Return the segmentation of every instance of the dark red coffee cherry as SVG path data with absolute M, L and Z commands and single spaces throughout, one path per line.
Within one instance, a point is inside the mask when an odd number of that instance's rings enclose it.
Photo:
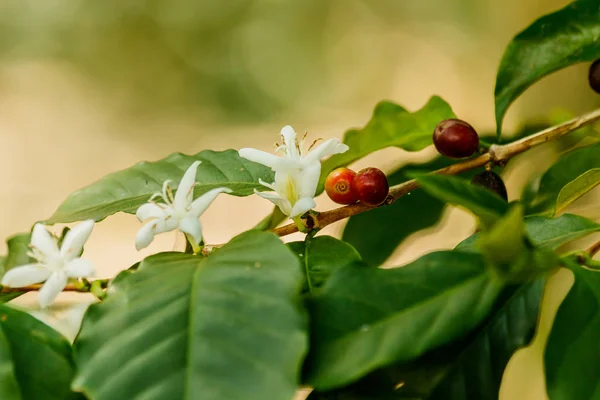
M 335 202 L 339 204 L 355 204 L 358 200 L 358 195 L 353 183 L 356 173 L 350 169 L 346 168 L 338 168 L 330 173 L 327 177 L 325 183 L 325 190 L 329 197 Z
M 354 179 L 354 187 L 358 195 L 358 200 L 370 206 L 376 206 L 384 202 L 389 192 L 389 184 L 386 175 L 380 170 L 376 168 L 365 168 L 357 173 Z
M 588 75 L 588 79 L 590 87 L 596 92 L 600 94 L 600 59 L 598 59 L 591 64 Z
M 457 159 L 469 157 L 477 151 L 479 146 L 479 136 L 473 127 L 464 121 L 457 119 L 447 119 L 439 123 L 436 127 L 433 134 L 433 142 L 439 153 L 447 157 Z
M 485 188 L 495 193 L 506 201 L 508 201 L 507 191 L 504 183 L 501 177 L 492 171 L 485 171 L 481 173 L 473 176 L 471 183 L 478 186 Z

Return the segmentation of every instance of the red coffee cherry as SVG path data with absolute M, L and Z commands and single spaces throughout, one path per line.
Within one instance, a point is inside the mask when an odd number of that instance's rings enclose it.
M 384 202 L 389 192 L 389 184 L 386 175 L 380 170 L 376 168 L 365 168 L 357 173 L 354 179 L 354 187 L 358 195 L 358 200 L 370 206 L 376 206 Z
M 327 177 L 325 183 L 325 190 L 328 196 L 335 202 L 339 204 L 355 204 L 358 200 L 357 192 L 354 187 L 353 183 L 356 173 L 350 169 L 346 168 L 338 168 L 330 173 Z
M 598 59 L 591 64 L 588 75 L 588 79 L 590 87 L 596 92 L 600 94 L 600 59 Z
M 447 119 L 439 123 L 436 127 L 433 134 L 433 142 L 439 153 L 447 157 L 457 159 L 469 157 L 477 151 L 479 146 L 479 138 L 477 133 L 473 127 L 464 121 L 457 119 Z
M 474 176 L 471 181 L 472 184 L 485 188 L 495 193 L 506 201 L 508 201 L 507 190 L 502 178 L 492 171 L 485 171 L 481 173 Z

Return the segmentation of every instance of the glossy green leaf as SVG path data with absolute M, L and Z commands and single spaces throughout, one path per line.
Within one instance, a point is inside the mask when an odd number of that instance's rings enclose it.
M 350 217 L 344 229 L 342 239 L 355 247 L 359 252 L 366 263 L 373 266 L 381 265 L 404 240 L 411 234 L 434 225 L 439 221 L 445 205 L 442 201 L 422 190 L 417 190 L 399 198 L 389 206 L 372 209 L 367 213 L 363 213 Z M 444 157 L 439 157 L 430 162 L 422 164 L 410 164 L 401 168 L 387 178 L 391 186 L 410 180 L 409 174 L 417 172 L 429 172 L 449 165 L 454 162 Z M 419 212 L 415 212 L 418 208 Z
M 576 149 L 564 155 L 544 173 L 540 180 L 534 180 L 523 193 L 523 202 L 526 207 L 527 214 L 535 214 L 552 215 L 591 189 L 599 183 L 597 173 L 585 174 L 592 170 L 600 169 L 600 142 L 590 146 Z M 560 204 L 558 202 L 560 196 Z
M 361 264 L 361 258 L 358 252 L 349 244 L 330 236 L 322 236 L 312 237 L 307 234 L 305 242 L 292 242 L 287 244 L 299 258 L 303 268 L 305 280 L 303 291 L 313 294 L 322 286 L 334 270 L 342 267 Z
M 347 165 L 375 151 L 388 147 L 396 147 L 411 151 L 418 151 L 432 144 L 433 131 L 438 123 L 442 120 L 455 117 L 451 107 L 440 97 L 434 96 L 419 110 L 412 113 L 397 104 L 386 101 L 380 103 L 376 106 L 371 119 L 363 129 L 351 129 L 345 133 L 343 141 L 351 148 L 344 153 L 332 156 L 322 164 L 321 184 L 332 169 Z
M 554 250 L 567 243 L 595 232 L 600 231 L 600 224 L 583 217 L 572 214 L 564 214 L 556 218 L 552 218 L 540 216 L 531 216 L 524 219 L 526 233 L 531 242 L 537 247 L 545 249 Z M 477 233 L 466 239 L 457 245 L 455 249 L 461 251 L 477 251 L 476 243 L 481 233 Z
M 600 184 L 600 168 L 596 168 L 585 172 L 574 180 L 565 185 L 560 191 L 557 197 L 556 204 L 556 212 L 560 212 L 571 203 Z
M 491 316 L 474 332 L 444 348 L 433 351 L 412 363 L 396 365 L 376 371 L 350 387 L 330 392 L 314 392 L 308 399 L 315 400 L 427 400 L 498 399 L 503 372 L 512 355 L 519 349 L 529 344 L 533 337 L 538 318 L 545 279 L 539 279 L 533 282 L 517 287 L 508 289 L 502 299 L 498 301 Z
M 534 216 L 525 218 L 525 224 L 527 233 L 532 242 L 539 247 L 553 250 L 571 241 L 585 236 L 600 230 L 600 224 L 578 215 L 570 214 L 564 214 L 556 218 L 550 218 L 539 216 Z
M 306 319 L 300 307 L 299 294 L 302 277 L 298 260 L 273 233 L 250 231 L 239 236 L 206 258 L 180 253 L 163 253 L 145 259 L 136 272 L 128 272 L 110 286 L 106 300 L 90 307 L 84 319 L 81 332 L 75 343 L 75 353 L 78 372 L 73 385 L 95 400 L 164 399 L 199 398 L 210 400 L 292 399 L 297 386 L 300 366 L 307 348 Z
M 71 392 L 70 386 L 74 371 L 71 348 L 67 340 L 57 332 L 28 314 L 5 305 L 0 305 L 0 398 L 4 400 L 21 400 L 38 399 L 59 400 L 79 398 L 77 394 Z
M 558 309 L 547 343 L 544 356 L 547 389 L 549 397 L 553 400 L 587 400 L 598 399 L 600 392 L 600 348 L 598 344 L 598 333 L 600 329 L 600 272 L 586 269 L 576 266 L 573 270 L 575 277 L 575 283 Z
M 332 389 L 352 382 L 378 368 L 394 363 L 414 360 L 428 351 L 450 342 L 476 327 L 488 314 L 502 287 L 501 283 L 495 279 L 480 255 L 445 251 L 429 254 L 402 268 L 388 269 L 350 267 L 337 269 L 315 298 L 311 308 L 313 339 L 306 370 L 306 379 L 309 384 L 320 390 Z
M 596 0 L 577 0 L 560 10 L 542 17 L 534 22 L 511 41 L 506 50 L 501 61 L 496 79 L 495 96 L 497 131 L 500 134 L 505 113 L 511 103 L 530 86 L 545 76 L 555 71 L 580 62 L 592 61 L 600 57 L 600 3 Z
M 472 184 L 467 180 L 456 176 L 429 174 L 427 175 L 419 175 L 414 178 L 423 186 L 423 190 L 438 198 L 451 204 L 465 208 L 478 216 L 484 225 L 490 225 L 508 210 L 509 204 L 493 192 Z
M 73 193 L 61 204 L 57 210 L 46 222 L 50 224 L 71 222 L 87 219 L 101 220 L 117 212 L 133 213 L 155 193 L 160 192 L 164 181 L 171 180 L 173 185 L 177 185 L 186 170 L 193 162 L 198 160 L 202 162 L 198 168 L 196 177 L 197 185 L 194 192 L 196 196 L 218 187 L 228 187 L 233 191 L 231 195 L 246 196 L 254 193 L 254 189 L 265 189 L 259 182 L 259 178 L 271 183 L 273 172 L 268 168 L 240 157 L 235 149 L 218 152 L 206 150 L 192 156 L 176 153 L 156 162 L 141 162 L 130 168 L 110 174 L 96 182 Z

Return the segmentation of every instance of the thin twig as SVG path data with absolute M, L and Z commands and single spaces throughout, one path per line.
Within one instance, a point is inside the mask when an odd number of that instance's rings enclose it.
M 599 251 L 600 253 L 600 241 L 597 241 L 589 247 L 586 251 L 586 252 L 589 256 L 590 257 L 594 257 Z
M 536 146 L 558 138 L 578 129 L 583 126 L 600 120 L 600 109 L 598 109 L 556 126 L 552 127 L 505 145 L 491 145 L 487 153 L 472 159 L 431 172 L 437 174 L 453 175 L 483 166 L 491 162 L 502 166 L 511 158 Z M 356 215 L 374 208 L 361 203 L 356 203 L 316 214 L 308 214 L 309 220 L 306 225 L 314 229 L 321 229 L 328 225 L 351 216 Z M 380 207 L 391 204 L 397 199 L 420 187 L 416 180 L 411 180 L 391 187 L 389 193 L 388 198 Z M 275 229 L 272 231 L 280 236 L 284 236 L 297 232 L 299 227 L 292 223 Z
M 87 293 L 91 292 L 91 287 L 94 282 L 99 282 L 100 287 L 106 288 L 110 279 L 100 279 L 96 281 L 87 281 L 84 283 L 76 283 L 68 284 L 62 291 L 70 292 L 74 292 Z M 43 285 L 41 284 L 35 284 L 22 287 L 11 287 L 3 286 L 0 292 L 1 293 L 24 292 L 39 291 Z

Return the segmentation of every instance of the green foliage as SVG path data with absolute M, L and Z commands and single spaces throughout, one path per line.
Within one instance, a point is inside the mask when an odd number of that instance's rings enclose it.
M 499 67 L 496 80 L 495 95 L 496 117 L 497 131 L 499 136 L 501 131 L 503 118 L 510 104 L 529 87 L 543 77 L 555 71 L 580 62 L 592 61 L 600 57 L 600 3 L 596 0 L 577 0 L 564 8 L 551 14 L 542 17 L 534 22 L 511 41 L 505 52 Z
M 376 106 L 371 119 L 363 129 L 353 129 L 346 132 L 343 140 L 350 148 L 347 152 L 333 156 L 322 164 L 321 187 L 327 175 L 336 168 L 347 165 L 375 151 L 388 147 L 396 147 L 411 151 L 418 151 L 432 144 L 432 135 L 437 124 L 442 120 L 455 117 L 451 107 L 440 97 L 434 96 L 419 110 L 412 113 L 398 105 L 387 101 L 381 102 Z
M 311 309 L 313 339 L 306 372 L 306 382 L 321 390 L 335 388 L 352 382 L 369 372 L 386 365 L 413 360 L 430 350 L 448 343 L 477 326 L 488 314 L 502 287 L 501 283 L 494 278 L 481 256 L 474 254 L 451 252 L 438 252 L 427 255 L 404 267 L 386 270 L 373 268 L 349 267 L 337 269 L 314 299 Z
M 14 267 L 30 263 L 34 260 L 28 255 L 30 250 L 29 245 L 31 238 L 31 233 L 23 233 L 12 236 L 7 240 L 8 254 L 7 254 L 4 266 L 4 272 Z
M 197 185 L 194 192 L 196 196 L 218 187 L 228 187 L 233 191 L 231 195 L 246 196 L 254 193 L 254 189 L 264 189 L 259 180 L 272 181 L 272 171 L 268 168 L 241 158 L 235 150 L 228 150 L 220 152 L 206 150 L 192 156 L 176 153 L 156 162 L 141 162 L 130 168 L 110 174 L 96 182 L 73 193 L 61 204 L 57 210 L 46 222 L 50 224 L 71 222 L 87 219 L 101 220 L 117 212 L 133 213 L 155 193 L 160 192 L 164 181 L 171 180 L 175 185 L 179 182 L 187 168 L 195 161 L 199 160 L 202 162 L 198 168 L 196 177 Z
M 407 195 L 401 197 L 389 206 L 374 209 L 367 213 L 358 214 L 350 218 L 344 229 L 342 239 L 353 245 L 359 252 L 366 263 L 375 266 L 382 264 L 392 253 L 410 234 L 435 225 L 439 220 L 444 208 L 444 202 L 422 190 L 416 190 Z M 410 180 L 410 175 L 416 172 L 429 172 L 453 164 L 450 159 L 439 157 L 425 164 L 411 164 L 401 168 L 387 177 L 391 186 Z M 419 209 L 427 212 L 414 212 Z
M 313 400 L 416 400 L 437 399 L 441 400 L 478 399 L 494 399 L 498 397 L 503 372 L 510 358 L 515 351 L 527 345 L 532 340 L 537 322 L 544 285 L 544 279 L 539 279 L 533 282 L 520 286 L 507 288 L 495 306 L 491 315 L 473 332 L 452 344 L 428 353 L 414 362 L 400 364 L 378 370 L 355 384 L 343 389 L 327 392 L 313 392 L 309 398 Z
M 554 321 L 548 340 L 544 356 L 547 389 L 551 400 L 592 399 L 597 399 L 600 388 L 598 373 L 600 369 L 600 349 L 598 345 L 597 333 L 600 329 L 600 272 L 590 270 L 575 266 L 573 270 L 575 277 L 575 283 L 560 306 Z
M 541 180 L 533 180 L 523 194 L 523 202 L 526 207 L 526 214 L 532 214 L 553 215 L 563 209 L 569 204 L 593 188 L 600 183 L 600 175 L 597 171 L 600 167 L 600 142 L 587 147 L 582 147 L 565 154 L 542 175 Z
M 422 185 L 424 190 L 443 201 L 465 208 L 475 214 L 485 226 L 491 225 L 508 210 L 509 204 L 496 194 L 488 190 L 472 184 L 468 181 L 462 178 L 454 176 L 430 174 L 432 175 L 418 175 L 414 178 Z
M 526 234 L 531 242 L 537 247 L 552 250 L 556 250 L 562 245 L 600 230 L 600 224 L 580 216 L 571 214 L 564 214 L 556 218 L 552 218 L 540 216 L 535 216 L 525 217 L 524 222 Z M 476 233 L 458 244 L 455 249 L 461 251 L 477 251 L 477 241 L 481 233 Z
M 33 262 L 33 260 L 29 255 L 29 246 L 31 235 L 30 233 L 21 233 L 13 236 L 7 239 L 8 254 L 4 257 L 1 257 L 0 266 L 0 279 L 4 274 L 5 272 L 12 268 Z M 0 293 L 0 303 L 5 303 L 18 297 L 25 292 L 12 292 L 4 293 Z
M 90 292 L 103 300 L 88 309 L 73 349 L 63 337 L 29 315 L 2 304 L 22 294 L 4 289 L 0 296 L 0 399 L 88 399 L 92 400 L 179 399 L 238 400 L 291 399 L 302 382 L 316 388 L 309 398 L 317 400 L 498 399 L 503 372 L 514 352 L 532 341 L 547 273 L 560 265 L 573 269 L 576 282 L 558 311 L 544 354 L 550 399 L 599 399 L 600 348 L 595 337 L 600 328 L 600 262 L 592 259 L 596 249 L 572 251 L 560 260 L 561 245 L 599 231 L 600 224 L 577 215 L 554 216 L 600 183 L 600 145 L 596 132 L 589 126 L 557 142 L 560 151 L 581 146 L 563 156 L 542 175 L 528 184 L 520 202 L 508 203 L 491 191 L 468 182 L 473 170 L 460 177 L 428 173 L 462 161 L 439 157 L 427 163 L 404 165 L 388 177 L 393 186 L 414 177 L 423 188 L 406 194 L 393 203 L 351 217 L 340 240 L 304 225 L 305 240 L 285 244 L 272 230 L 286 218 L 277 207 L 253 228 L 222 246 L 199 248 L 188 243 L 185 253 L 156 253 L 117 275 L 105 289 L 107 280 L 72 279 L 70 288 Z M 258 181 L 274 181 L 273 170 L 241 158 L 235 150 L 217 152 L 207 150 L 191 156 L 177 153 L 156 162 L 144 162 L 106 177 L 70 195 L 46 223 L 66 223 L 86 219 L 101 220 L 117 212 L 133 213 L 169 181 L 176 186 L 193 161 L 202 161 L 196 175 L 195 197 L 217 187 L 229 187 L 235 196 L 246 196 L 265 188 Z M 510 104 L 534 82 L 563 67 L 600 57 L 600 3 L 596 0 L 577 0 L 565 8 L 537 20 L 509 44 L 498 71 L 495 94 L 497 137 L 480 141 L 482 150 L 500 141 L 502 121 Z M 365 127 L 347 131 L 343 139 L 350 149 L 322 163 L 319 192 L 328 173 L 389 146 L 416 152 L 432 144 L 432 131 L 441 120 L 455 117 L 450 105 L 435 95 L 419 110 L 411 112 L 387 100 L 378 104 Z M 409 235 L 437 224 L 447 203 L 464 208 L 479 217 L 481 231 L 461 242 L 455 250 L 430 253 L 405 266 L 392 269 L 377 268 Z M 291 163 L 278 171 L 278 194 L 310 203 L 318 165 L 306 159 L 296 164 Z M 0 256 L 0 273 L 29 262 L 30 233 L 10 237 L 6 256 Z M 39 239 L 37 257 L 59 276 L 62 266 L 68 276 L 86 268 L 62 253 L 69 263 L 57 263 L 54 245 Z M 323 214 L 312 211 L 318 229 L 367 207 L 353 205 Z M 176 217 L 181 231 L 189 231 L 191 223 L 176 212 L 147 227 L 167 231 Z M 65 236 L 66 227 L 59 241 L 78 251 L 86 234 Z M 33 268 L 23 269 L 22 285 L 43 274 Z M 558 139 L 564 127 L 541 133 L 540 139 Z M 510 157 L 523 148 L 502 147 Z M 288 157 L 295 158 L 293 147 L 287 146 Z M 532 133 L 529 126 L 515 136 Z
M 73 385 L 94 399 L 171 398 L 175 399 L 193 396 L 214 399 L 240 399 L 291 398 L 296 388 L 300 365 L 307 346 L 306 323 L 303 313 L 299 308 L 298 294 L 302 278 L 297 259 L 274 234 L 251 231 L 237 237 L 207 258 L 179 253 L 164 253 L 144 259 L 137 272 L 129 272 L 110 286 L 107 299 L 102 303 L 91 306 L 85 317 L 81 332 L 75 343 L 75 353 L 78 372 Z
M 516 204 L 500 219 L 488 230 L 481 233 L 477 245 L 488 262 L 504 280 L 520 282 L 530 280 L 552 268 L 556 267 L 559 263 L 558 257 L 551 251 L 534 247 L 527 238 L 523 218 L 523 209 L 520 204 Z
M 303 292 L 307 292 L 313 295 L 324 284 L 329 277 L 336 269 L 352 265 L 358 265 L 362 264 L 360 255 L 351 245 L 330 236 L 322 236 L 314 237 L 307 235 L 305 241 L 288 243 L 289 247 L 298 257 L 303 267 L 303 274 L 305 278 L 303 288 Z
M 76 399 L 80 396 L 71 392 L 70 386 L 74 371 L 71 348 L 66 339 L 49 327 L 26 313 L 12 308 L 6 305 L 0 305 L 0 397 L 4 400 L 53 399 Z

